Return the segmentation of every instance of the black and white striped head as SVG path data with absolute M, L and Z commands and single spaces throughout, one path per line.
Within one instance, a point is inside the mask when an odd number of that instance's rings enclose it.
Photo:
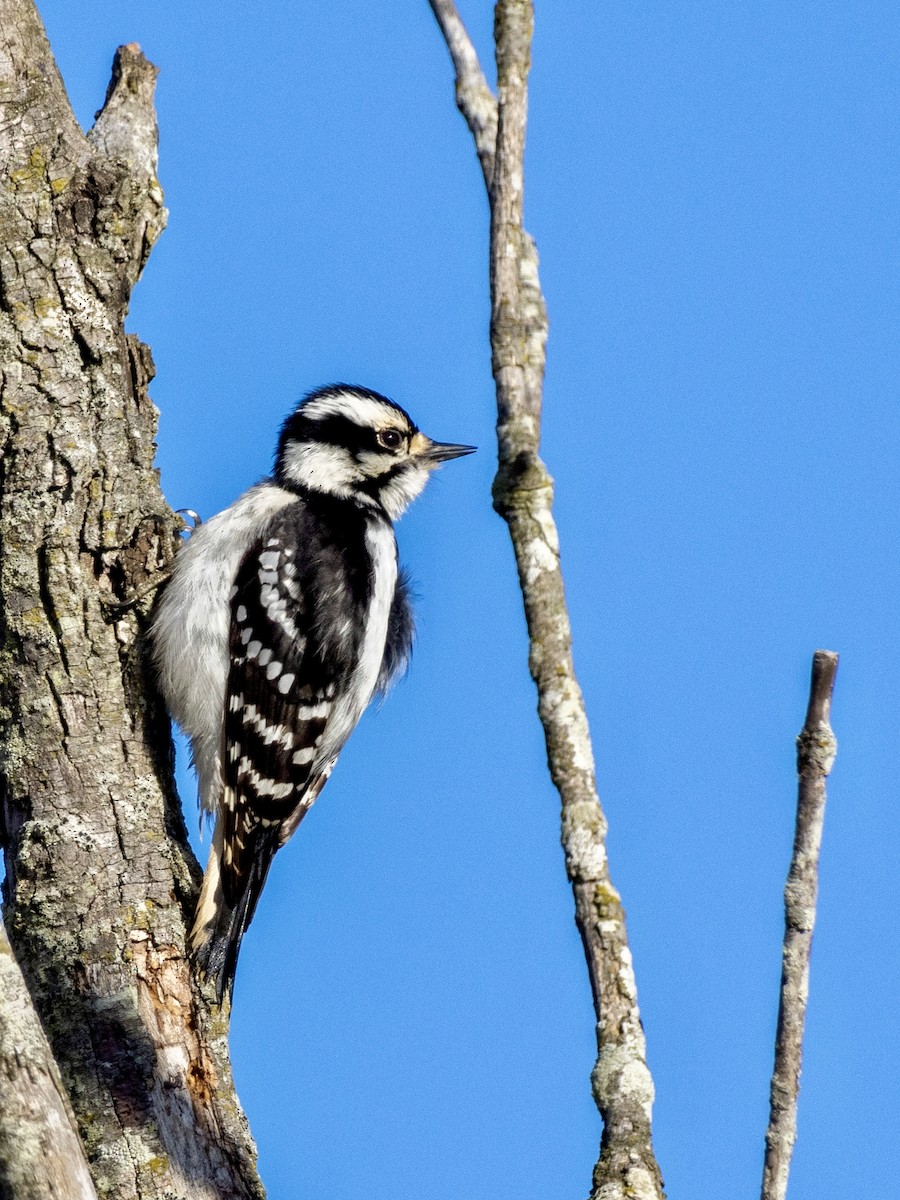
M 275 459 L 275 480 L 283 487 L 323 493 L 354 499 L 359 503 L 382 507 L 391 519 L 396 519 L 423 489 L 431 472 L 444 461 L 473 452 L 474 446 L 438 443 L 421 433 L 405 411 L 383 395 L 367 389 L 337 383 L 311 393 L 286 420 L 281 431 Z

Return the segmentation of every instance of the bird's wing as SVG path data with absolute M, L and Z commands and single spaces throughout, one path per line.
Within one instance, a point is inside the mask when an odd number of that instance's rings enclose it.
M 410 598 L 411 587 L 409 577 L 405 569 L 399 572 L 390 611 L 384 655 L 376 685 L 376 691 L 383 694 L 404 674 L 408 666 L 415 636 L 415 623 Z
M 320 747 L 334 706 L 340 663 L 324 666 L 315 651 L 313 617 L 294 549 L 284 537 L 270 536 L 246 554 L 236 578 L 231 603 L 230 668 L 224 723 L 224 767 L 222 881 L 225 902 L 232 908 L 244 903 L 243 926 L 248 926 L 272 856 L 284 839 L 280 834 L 286 822 L 293 831 L 318 792 L 331 764 L 321 762 Z

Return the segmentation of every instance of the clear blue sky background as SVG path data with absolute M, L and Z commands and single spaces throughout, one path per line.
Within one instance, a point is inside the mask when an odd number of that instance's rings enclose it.
M 833 717 L 841 749 L 830 785 L 792 1200 L 895 1198 L 900 1030 L 897 1017 L 898 605 L 898 26 L 892 6 L 861 0 L 758 4 L 570 0 L 538 4 L 528 146 L 527 221 L 538 243 L 551 320 L 543 450 L 553 475 L 578 664 L 592 723 L 614 878 L 625 899 L 656 1091 L 655 1142 L 671 1198 L 743 1199 L 758 1190 L 779 976 L 783 885 L 794 823 L 794 737 L 803 722 L 811 652 L 820 645 L 842 653 Z M 510 547 L 490 504 L 493 396 L 487 343 L 486 202 L 469 135 L 455 109 L 449 61 L 425 1 L 249 4 L 44 0 L 41 7 L 78 116 L 87 123 L 102 101 L 114 46 L 135 39 L 159 66 L 160 172 L 172 217 L 135 294 L 129 325 L 154 347 L 162 480 L 169 502 L 212 515 L 268 469 L 277 424 L 307 388 L 340 378 L 394 395 L 435 438 L 479 443 L 481 454 L 448 467 L 401 525 L 401 550 L 418 584 L 420 638 L 410 677 L 358 729 L 321 801 L 277 864 L 241 958 L 232 1037 L 235 1072 L 272 1200 L 578 1200 L 586 1195 L 601 1129 L 588 1089 L 595 1044 L 588 986 L 558 842 L 557 800 L 546 777 Z M 489 0 L 465 0 L 461 9 L 490 69 Z M 181 790 L 193 825 L 193 785 L 184 771 Z

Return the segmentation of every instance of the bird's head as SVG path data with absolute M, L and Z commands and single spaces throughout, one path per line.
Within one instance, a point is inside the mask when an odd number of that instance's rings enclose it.
M 324 493 L 351 499 L 364 504 L 381 506 L 393 521 L 423 489 L 431 472 L 443 462 L 475 451 L 473 446 L 434 442 L 420 431 L 405 411 L 384 396 L 364 388 L 337 383 L 309 394 L 286 420 L 282 428 L 276 453 L 274 474 L 277 482 L 287 488 Z

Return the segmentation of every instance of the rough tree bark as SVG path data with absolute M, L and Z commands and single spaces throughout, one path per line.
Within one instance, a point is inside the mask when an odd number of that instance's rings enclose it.
M 184 953 L 185 926 L 200 874 L 189 850 L 175 790 L 167 719 L 147 680 L 142 640 L 147 605 L 126 602 L 160 576 L 173 552 L 176 520 L 164 502 L 153 465 L 156 413 L 146 391 L 154 370 L 148 349 L 122 329 L 129 296 L 166 218 L 156 172 L 155 70 L 134 45 L 119 48 L 105 105 L 87 136 L 75 121 L 33 0 L 0 0 L 0 731 L 0 824 L 6 864 L 5 915 L 8 932 L 68 1096 L 99 1198 L 262 1198 L 252 1141 L 234 1092 L 227 1053 L 227 1016 L 208 1006 L 193 984 Z M 8 1021 L 0 1061 L 22 1062 Z M 17 1137 L 5 1124 L 0 1157 L 16 1155 Z
M 0 1128 L 0 1147 L 15 1148 L 0 1155 L 0 1196 L 26 1200 L 96 1200 L 96 1194 L 72 1111 L 53 1054 L 42 1028 L 2 925 L 0 925 Z
M 663 1184 L 652 1146 L 651 1118 L 654 1089 L 649 1070 L 622 904 L 610 877 L 605 847 L 607 826 L 596 789 L 593 753 L 583 699 L 574 671 L 571 634 L 560 564 L 558 535 L 552 513 L 552 480 L 539 454 L 547 316 L 539 281 L 536 249 L 523 224 L 524 154 L 533 13 L 532 0 L 499 0 L 494 9 L 498 94 L 495 100 L 453 0 L 429 0 L 455 64 L 457 103 L 472 132 L 488 191 L 490 206 L 491 349 L 498 408 L 498 471 L 494 485 L 494 506 L 508 524 L 516 557 L 529 634 L 529 666 L 536 685 L 550 772 L 562 802 L 562 841 L 592 987 L 597 1026 L 598 1057 L 592 1076 L 594 1095 L 604 1123 L 600 1155 L 594 1171 L 592 1200 L 660 1200 Z

